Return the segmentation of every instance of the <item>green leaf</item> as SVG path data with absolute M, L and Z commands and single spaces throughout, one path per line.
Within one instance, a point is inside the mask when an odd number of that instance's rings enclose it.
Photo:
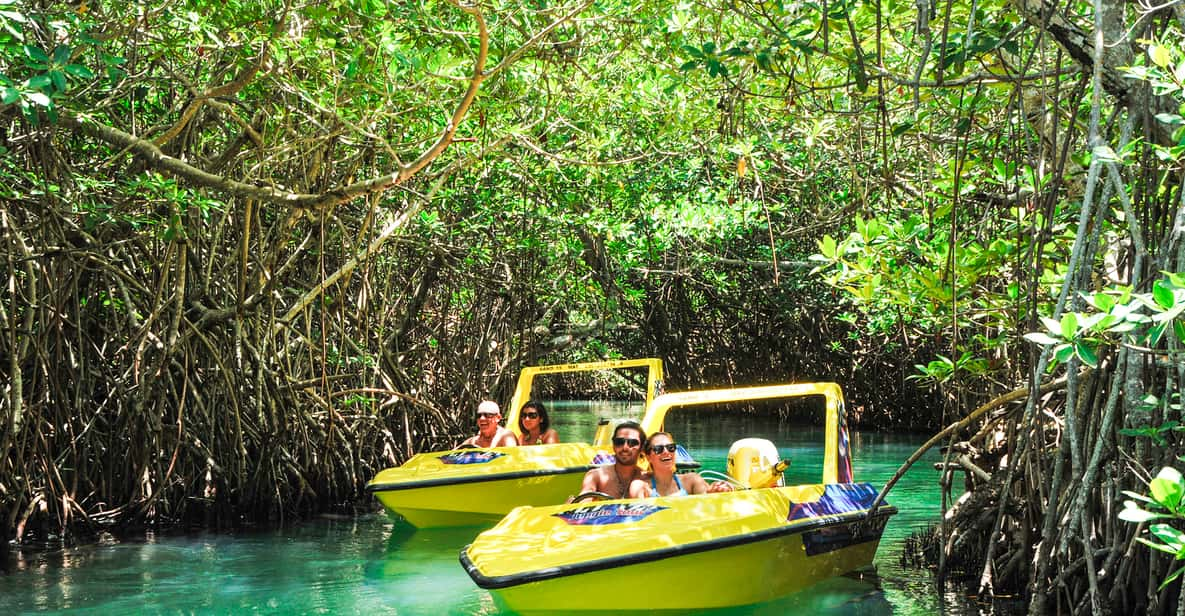
M 52 85 L 52 78 L 47 74 L 41 74 L 33 77 L 28 80 L 27 85 L 30 89 L 42 90 Z
M 1095 293 L 1090 298 L 1093 305 L 1099 310 L 1103 312 L 1108 312 L 1115 306 L 1115 300 L 1111 295 L 1104 293 Z
M 1063 363 L 1067 362 L 1075 353 L 1073 346 L 1069 344 L 1062 344 L 1055 348 L 1054 353 L 1055 358 L 1058 362 Z
M 1024 335 L 1024 338 L 1042 346 L 1047 346 L 1057 344 L 1060 342 L 1059 340 L 1040 332 L 1031 332 Z
M 835 259 L 837 256 L 837 241 L 829 235 L 825 235 L 818 242 L 819 249 L 821 254 L 829 259 Z
M 1096 368 L 1098 364 L 1098 358 L 1095 350 L 1090 345 L 1083 342 L 1079 342 L 1074 344 L 1075 353 L 1084 364 L 1092 368 Z
M 1171 574 L 1162 582 L 1158 588 L 1159 591 L 1162 591 L 1185 572 L 1185 566 L 1179 568 Z M 1178 561 L 1182 559 L 1182 555 L 1178 552 L 1177 557 Z
M 1182 473 L 1175 468 L 1166 466 L 1159 471 L 1156 478 L 1165 480 L 1166 481 L 1179 484 L 1185 484 L 1185 477 L 1183 477 Z
M 49 61 L 49 57 L 44 50 L 36 46 L 24 45 L 23 50 L 27 58 L 36 63 L 43 64 L 47 64 Z
M 1160 540 L 1175 553 L 1180 554 L 1185 552 L 1185 534 L 1166 523 L 1153 524 L 1149 528 L 1150 532 Z
M 1151 318 L 1153 322 L 1161 323 L 1171 321 L 1175 319 L 1185 311 L 1185 302 L 1181 302 L 1164 312 L 1152 316 Z
M 1162 68 L 1169 65 L 1172 60 L 1172 55 L 1170 50 L 1160 45 L 1151 45 L 1147 51 L 1149 57 L 1155 65 Z
M 1158 121 L 1174 126 L 1185 124 L 1185 118 L 1177 114 L 1159 113 L 1155 117 Z
M 68 88 L 65 75 L 62 71 L 55 70 L 47 73 L 52 80 L 55 90 L 59 92 L 65 92 Z
M 1082 330 L 1088 330 L 1103 329 L 1106 327 L 1096 327 L 1107 318 L 1115 318 L 1110 315 L 1103 313 L 1095 313 L 1087 316 L 1079 322 L 1079 328 Z
M 1064 314 L 1060 322 L 1060 331 L 1063 337 L 1068 340 L 1074 338 L 1078 331 L 1078 320 L 1076 314 L 1069 311 L 1068 313 Z
M 1121 492 L 1127 496 L 1147 503 L 1154 504 L 1155 502 L 1150 498 L 1146 496 L 1132 491 L 1125 490 Z M 1120 432 L 1123 433 L 1122 429 Z
M 1104 162 L 1121 162 L 1121 159 L 1111 147 L 1107 145 L 1100 145 L 1093 147 L 1092 152 L 1093 156 L 1098 160 Z
M 1153 542 L 1142 538 L 1137 538 L 1137 541 L 1153 549 L 1175 555 L 1177 552 L 1170 547 L 1162 544 Z
M 1165 467 L 1149 484 L 1150 495 L 1159 504 L 1172 512 L 1177 512 L 1181 507 L 1182 496 L 1185 495 L 1185 484 L 1180 473 L 1171 467 Z
M 24 14 L 14 11 L 0 10 L 0 17 L 10 20 L 17 23 L 26 23 L 29 21 Z M 12 5 L 16 2 L 6 1 L 4 2 L 0 2 L 0 5 Z
M 1153 283 L 1152 294 L 1157 304 L 1164 309 L 1169 309 L 1173 307 L 1175 300 L 1173 291 L 1163 279 L 1158 279 Z
M 1151 327 L 1150 327 L 1146 335 L 1146 342 L 1147 346 L 1154 346 L 1158 343 L 1166 328 L 1167 323 L 1160 323 Z
M 54 50 L 52 56 L 54 64 L 63 65 L 68 63 L 72 52 L 71 48 L 66 45 L 58 45 Z
M 25 94 L 26 98 L 35 104 L 45 107 L 50 107 L 52 103 L 51 99 L 43 93 L 39 92 L 29 92 Z
M 1147 511 L 1139 507 L 1137 503 L 1129 500 L 1124 502 L 1124 508 L 1118 515 L 1119 519 L 1129 522 L 1138 523 L 1166 517 L 1164 514 L 1159 514 Z
M 1061 333 L 1061 326 L 1059 322 L 1051 318 L 1042 316 L 1040 319 L 1046 330 L 1052 334 L 1057 335 Z
M 10 87 L 4 87 L 0 92 L 0 103 L 5 104 L 12 104 L 16 102 L 20 99 L 20 93 L 16 88 Z
M 77 64 L 67 64 L 64 68 L 65 71 L 71 75 L 78 78 L 88 80 L 94 78 L 94 74 L 90 69 L 85 66 Z

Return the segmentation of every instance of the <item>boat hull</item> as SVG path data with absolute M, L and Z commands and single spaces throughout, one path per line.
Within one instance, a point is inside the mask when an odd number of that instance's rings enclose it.
M 418 528 L 488 525 L 496 522 L 516 507 L 553 505 L 565 502 L 569 497 L 579 493 L 584 475 L 589 469 L 615 461 L 610 450 L 583 443 L 559 443 L 536 446 L 457 450 L 419 454 L 400 466 L 381 471 L 366 487 L 390 513 L 397 515 Z M 694 468 L 700 465 L 681 448 L 677 455 L 680 468 Z
M 581 466 L 546 475 L 494 477 L 474 482 L 451 482 L 427 486 L 387 490 L 372 490 L 375 496 L 389 513 L 397 515 L 416 528 L 432 528 L 456 526 L 474 526 L 494 524 L 517 506 L 528 504 L 539 506 L 565 502 L 568 497 L 579 492 L 583 475 L 592 466 Z
M 390 513 L 398 515 L 417 528 L 481 525 L 495 523 L 515 507 L 526 505 L 540 506 L 562 503 L 570 496 L 579 492 L 583 475 L 594 466 L 612 462 L 612 456 L 604 450 L 582 443 L 563 443 L 528 447 L 509 447 L 486 449 L 469 449 L 419 454 L 400 466 L 381 471 L 366 487 Z
M 692 610 L 762 603 L 801 590 L 825 579 L 871 565 L 888 517 L 896 510 L 885 506 L 869 517 L 858 506 L 875 493 L 865 483 L 853 490 L 841 487 L 799 486 L 714 495 L 607 502 L 602 509 L 545 508 L 516 510 L 501 524 L 483 534 L 461 553 L 462 564 L 478 585 L 491 591 L 506 607 L 517 612 L 546 611 Z M 536 558 L 525 553 L 528 546 L 498 533 L 504 527 L 512 533 L 533 528 L 539 539 Z M 795 504 L 812 497 L 815 504 L 839 498 L 841 505 L 802 509 Z M 622 522 L 595 523 L 596 515 L 613 507 Z M 566 515 L 594 522 L 565 528 L 553 520 Z M 594 552 L 591 558 L 582 558 L 580 552 Z M 694 521 L 697 516 L 705 518 L 698 526 Z

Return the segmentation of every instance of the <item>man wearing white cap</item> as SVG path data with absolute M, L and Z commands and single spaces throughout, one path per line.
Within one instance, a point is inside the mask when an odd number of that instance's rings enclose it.
M 478 433 L 463 442 L 459 447 L 465 447 L 469 446 L 483 448 L 506 446 L 517 446 L 518 442 L 514 432 L 499 425 L 501 417 L 499 405 L 491 400 L 485 400 L 479 404 L 476 417 Z

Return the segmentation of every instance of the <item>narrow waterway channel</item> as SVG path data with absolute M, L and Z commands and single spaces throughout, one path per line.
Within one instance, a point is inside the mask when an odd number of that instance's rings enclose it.
M 233 535 L 148 536 L 134 541 L 114 541 L 50 552 L 14 551 L 0 569 L 0 614 L 58 611 L 85 614 L 172 613 L 286 613 L 438 615 L 449 614 L 483 615 L 501 613 L 487 592 L 475 587 L 458 563 L 458 552 L 481 528 L 416 531 L 379 513 L 351 518 L 323 518 L 280 529 Z M 973 603 L 957 587 L 938 595 L 927 571 L 902 568 L 900 558 L 905 538 L 913 531 L 939 519 L 935 463 L 940 457 L 933 451 L 901 481 L 888 500 L 901 511 L 888 525 L 872 570 L 837 578 L 776 602 L 712 613 L 719 614 L 800 614 L 825 615 L 878 614 L 991 614 L 994 609 Z M 772 439 L 793 463 L 787 479 L 794 482 L 817 482 L 811 470 L 820 467 L 823 443 L 821 430 L 777 418 L 743 415 L 715 416 L 698 413 L 670 415 L 666 427 L 709 469 L 723 470 L 728 444 L 742 436 L 759 436 Z M 854 432 L 851 441 L 856 480 L 882 485 L 925 436 Z M 553 409 L 553 421 L 564 439 L 587 438 L 600 415 L 622 416 L 623 409 L 586 404 L 566 404 Z M 678 589 L 652 589 L 656 592 L 674 592 Z

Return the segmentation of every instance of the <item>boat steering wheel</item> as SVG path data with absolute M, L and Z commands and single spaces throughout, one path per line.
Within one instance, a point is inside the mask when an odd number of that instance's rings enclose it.
M 575 504 L 587 499 L 591 499 L 596 501 L 605 500 L 610 500 L 615 498 L 606 493 L 598 491 L 585 491 L 573 497 L 571 502 Z

